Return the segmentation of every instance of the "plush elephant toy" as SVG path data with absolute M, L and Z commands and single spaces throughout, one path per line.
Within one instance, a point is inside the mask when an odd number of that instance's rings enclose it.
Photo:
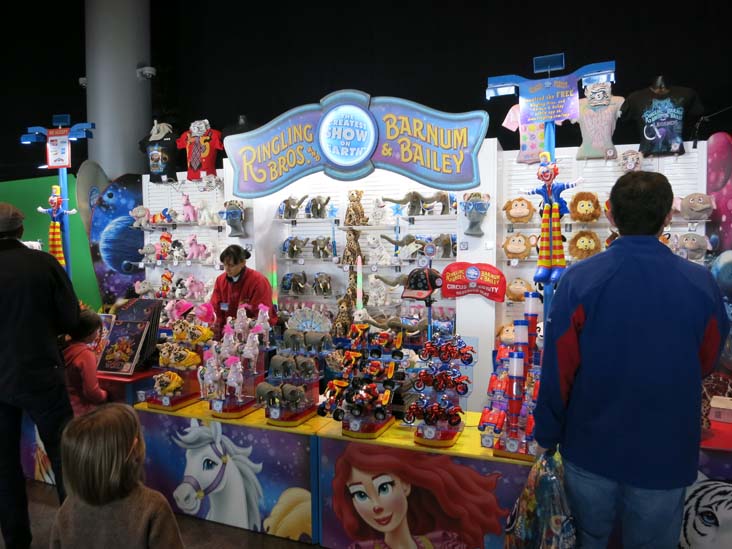
M 260 382 L 255 389 L 255 395 L 257 403 L 266 403 L 267 406 L 277 406 L 282 398 L 282 395 L 280 387 L 275 386 L 267 382 Z
M 282 218 L 286 219 L 296 219 L 300 207 L 303 203 L 308 197 L 308 195 L 305 195 L 298 200 L 297 198 L 291 196 L 283 201 L 284 210 Z
M 309 205 L 310 215 L 312 218 L 316 218 L 321 219 L 326 218 L 326 207 L 330 200 L 331 196 L 324 197 L 320 195 L 311 199 Z
M 271 358 L 270 363 L 269 372 L 270 376 L 282 378 L 291 376 L 294 372 L 296 367 L 295 361 L 291 357 L 280 355 L 276 355 Z
M 326 332 L 318 332 L 315 331 L 311 332 L 306 332 L 304 336 L 304 342 L 306 349 L 321 352 L 326 348 L 332 346 L 332 338 L 330 333 Z
M 296 367 L 297 372 L 300 377 L 308 379 L 312 377 L 316 371 L 316 367 L 315 362 L 312 357 L 300 356 L 299 355 L 295 357 Z
M 302 331 L 294 329 L 286 329 L 283 335 L 283 341 L 284 347 L 290 349 L 294 351 L 298 351 L 303 348 L 304 344 L 304 334 Z

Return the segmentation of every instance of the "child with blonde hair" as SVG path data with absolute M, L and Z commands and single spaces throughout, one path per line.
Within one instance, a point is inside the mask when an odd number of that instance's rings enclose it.
M 51 534 L 50 548 L 110 548 L 115 547 L 177 549 L 183 546 L 177 522 L 169 504 L 162 494 L 145 486 L 142 481 L 145 446 L 136 412 L 127 404 L 111 403 L 100 406 L 85 415 L 74 418 L 65 428 L 62 436 L 61 449 L 64 482 L 68 496 L 56 515 Z

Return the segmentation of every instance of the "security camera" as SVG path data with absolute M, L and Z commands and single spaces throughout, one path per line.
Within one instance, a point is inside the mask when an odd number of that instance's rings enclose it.
M 87 77 L 83 76 L 85 77 L 80 77 L 78 80 L 80 87 L 85 88 L 87 87 Z
M 156 76 L 157 71 L 154 67 L 150 66 L 146 66 L 137 69 L 136 71 L 138 78 L 145 79 L 149 80 Z

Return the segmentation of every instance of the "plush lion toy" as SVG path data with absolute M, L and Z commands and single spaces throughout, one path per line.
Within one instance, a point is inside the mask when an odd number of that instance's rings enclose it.
M 505 213 L 507 219 L 512 223 L 528 223 L 534 215 L 536 210 L 532 202 L 525 198 L 519 197 L 517 198 L 509 199 L 502 208 Z
M 506 297 L 510 300 L 516 302 L 521 302 L 525 301 L 524 292 L 535 292 L 534 288 L 532 284 L 524 279 L 517 277 L 511 281 L 506 290 Z
M 598 220 L 602 213 L 602 209 L 598 197 L 596 193 L 586 191 L 576 192 L 569 205 L 570 212 L 570 216 L 574 221 L 583 222 L 593 222 Z
M 584 230 L 579 232 L 569 241 L 569 247 L 570 255 L 576 259 L 585 259 L 601 251 L 601 242 L 599 236 L 593 231 Z

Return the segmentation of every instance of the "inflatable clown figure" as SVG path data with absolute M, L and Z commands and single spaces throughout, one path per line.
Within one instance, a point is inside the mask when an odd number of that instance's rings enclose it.
M 62 267 L 66 267 L 66 263 L 62 241 L 61 223 L 66 215 L 77 214 L 77 209 L 67 210 L 63 209 L 63 201 L 59 185 L 52 185 L 52 191 L 48 201 L 50 208 L 44 208 L 40 205 L 37 209 L 38 212 L 48 214 L 51 219 L 49 226 L 49 235 L 48 239 L 49 251 L 58 261 Z
M 566 201 L 561 197 L 561 193 L 578 185 L 583 179 L 579 179 L 572 183 L 559 183 L 555 181 L 560 169 L 551 158 L 550 152 L 541 152 L 540 157 L 540 165 L 537 172 L 537 178 L 542 182 L 542 186 L 525 192 L 530 195 L 540 195 L 543 200 L 539 246 L 539 254 L 536 271 L 534 275 L 534 282 L 556 284 L 566 268 L 560 220 L 563 215 L 569 212 Z

